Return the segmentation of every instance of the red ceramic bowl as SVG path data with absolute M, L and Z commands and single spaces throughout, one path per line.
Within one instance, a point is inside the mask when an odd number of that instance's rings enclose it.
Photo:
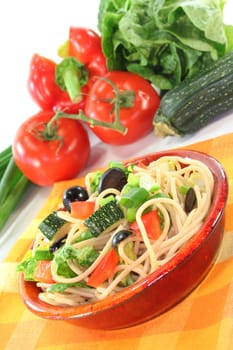
M 128 327 L 141 323 L 154 317 L 164 312 L 179 302 L 193 290 L 198 285 L 214 263 L 223 236 L 224 226 L 224 211 L 227 199 L 228 189 L 228 185 L 226 175 L 220 163 L 206 154 L 194 151 L 182 150 L 175 150 L 173 151 L 165 151 L 133 159 L 132 162 L 138 162 L 142 161 L 147 164 L 165 155 L 178 155 L 182 157 L 187 156 L 191 158 L 197 159 L 205 163 L 213 173 L 215 181 L 213 199 L 210 211 L 202 227 L 194 237 L 174 258 L 139 282 L 112 296 L 97 302 L 75 307 L 60 307 L 48 305 L 38 299 L 39 289 L 31 282 L 25 282 L 21 273 L 19 281 L 20 293 L 25 304 L 32 312 L 39 316 L 44 318 L 68 321 L 84 327 L 107 329 L 114 329 Z

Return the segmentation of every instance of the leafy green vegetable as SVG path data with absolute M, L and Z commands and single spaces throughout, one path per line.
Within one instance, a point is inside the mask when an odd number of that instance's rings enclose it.
M 77 274 L 69 267 L 68 263 L 64 260 L 62 260 L 59 256 L 59 259 L 55 259 L 56 264 L 57 268 L 57 270 L 56 271 L 59 276 L 63 276 L 67 278 L 71 278 L 77 276 Z
M 119 204 L 127 208 L 137 208 L 143 203 L 147 200 L 149 199 L 149 192 L 143 188 L 135 187 L 133 187 L 127 192 L 122 195 L 120 199 Z
M 37 259 L 33 258 L 35 257 L 30 256 L 22 261 L 17 265 L 16 270 L 18 272 L 22 272 L 24 273 L 24 277 L 25 281 L 35 281 L 34 277 L 34 273 L 37 265 Z
M 87 230 L 83 232 L 75 239 L 75 243 L 77 243 L 88 239 L 93 238 L 93 236 L 90 231 Z
M 72 260 L 70 259 L 75 259 L 80 266 L 84 267 L 88 267 L 95 261 L 98 256 L 98 252 L 91 246 L 87 246 L 80 248 L 76 249 L 72 246 L 68 244 L 60 248 L 55 254 L 55 261 L 57 268 L 57 273 L 64 276 L 69 277 L 74 277 L 74 273 L 69 267 L 67 263 L 67 261 Z
M 187 77 L 192 75 L 196 72 L 233 49 L 233 26 L 224 25 L 223 18 L 224 0 L 194 0 L 190 1 L 186 0 L 181 1 L 173 0 L 101 0 L 99 5 L 98 26 L 102 36 L 102 47 L 107 60 L 107 65 L 110 70 L 118 69 L 131 71 L 139 74 L 151 81 L 154 85 L 163 90 L 169 90 Z

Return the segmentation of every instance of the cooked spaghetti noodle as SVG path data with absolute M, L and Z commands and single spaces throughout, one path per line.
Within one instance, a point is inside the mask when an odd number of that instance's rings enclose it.
M 71 277 L 64 276 L 59 272 L 55 259 L 52 260 L 51 269 L 54 282 L 58 284 L 65 284 L 66 288 L 61 291 L 51 291 L 51 284 L 38 282 L 41 292 L 38 297 L 46 303 L 63 306 L 76 305 L 99 300 L 118 292 L 129 285 L 139 281 L 175 256 L 200 229 L 210 208 L 214 182 L 213 176 L 207 166 L 197 160 L 175 156 L 166 156 L 152 162 L 147 166 L 134 165 L 133 173 L 140 181 L 149 180 L 150 184 L 155 185 L 156 190 L 146 201 L 137 208 L 135 219 L 141 234 L 132 230 L 130 224 L 125 218 L 119 221 L 117 225 L 106 230 L 102 233 L 84 240 L 78 240 L 86 229 L 84 220 L 75 218 L 67 211 L 58 211 L 58 215 L 70 224 L 64 244 L 76 249 L 91 246 L 98 252 L 98 257 L 87 267 L 80 266 L 75 258 L 67 259 L 68 268 L 73 272 Z M 118 244 L 116 248 L 119 260 L 113 275 L 95 288 L 88 287 L 88 281 L 89 277 L 112 246 L 112 237 L 121 230 L 131 230 L 130 234 Z M 161 219 L 161 234 L 155 239 L 150 239 L 142 219 L 144 214 L 151 210 L 157 210 Z M 85 186 L 88 192 L 90 201 L 95 201 L 95 210 L 99 209 L 101 200 L 109 194 L 114 195 L 118 203 L 122 195 L 121 191 L 111 188 L 105 190 L 99 194 L 98 191 L 92 193 L 90 184 L 94 173 L 89 173 L 85 179 Z M 195 204 L 188 213 L 185 209 L 186 192 L 182 191 L 191 187 L 195 194 Z M 33 251 L 48 243 L 42 233 L 38 233 L 34 244 Z M 131 248 L 131 254 L 128 253 L 127 247 Z M 123 211 L 126 217 L 125 207 Z

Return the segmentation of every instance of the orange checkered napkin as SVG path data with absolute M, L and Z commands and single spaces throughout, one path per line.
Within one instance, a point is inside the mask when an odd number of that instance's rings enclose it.
M 62 321 L 45 320 L 33 315 L 24 305 L 18 293 L 17 276 L 15 270 L 17 262 L 21 260 L 34 236 L 35 228 L 43 215 L 54 208 L 63 189 L 67 186 L 67 182 L 56 184 L 53 189 L 50 196 L 38 216 L 16 243 L 6 259 L 0 266 L 0 349 L 8 350 L 21 349 L 25 350 L 36 349 L 46 350 L 55 349 L 112 350 L 116 349 L 139 350 L 155 349 L 162 350 L 192 350 L 196 349 L 215 350 L 228 350 L 233 349 L 233 133 L 213 139 L 191 145 L 185 148 L 203 151 L 217 158 L 225 168 L 229 181 L 229 194 L 226 212 L 226 218 L 224 238 L 217 260 L 208 275 L 192 293 L 181 302 L 167 312 L 143 324 L 126 329 L 111 331 L 85 329 Z

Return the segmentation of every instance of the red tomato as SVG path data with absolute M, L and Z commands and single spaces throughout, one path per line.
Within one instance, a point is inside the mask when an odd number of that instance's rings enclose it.
M 157 210 L 153 210 L 147 213 L 142 216 L 142 221 L 144 225 L 145 229 L 147 233 L 148 238 L 154 240 L 158 239 L 161 234 L 161 221 L 159 216 Z M 140 230 L 136 221 L 134 221 L 130 226 L 131 229 L 137 233 L 141 235 Z
M 114 274 L 117 265 L 119 261 L 119 257 L 117 253 L 113 247 L 111 250 L 107 252 L 90 276 L 87 283 L 88 285 L 93 287 L 97 287 Z
M 33 183 L 43 186 L 51 186 L 54 182 L 74 178 L 85 166 L 89 158 L 90 150 L 90 144 L 87 131 L 79 121 L 75 120 L 62 118 L 56 121 L 57 135 L 64 140 L 62 144 L 59 140 L 42 140 L 34 135 L 36 129 L 44 132 L 44 125 L 50 121 L 54 114 L 52 111 L 41 111 L 24 122 L 19 128 L 16 134 L 13 144 L 13 155 L 16 163 L 19 168 Z
M 93 201 L 75 201 L 70 203 L 71 211 L 71 216 L 76 218 L 83 219 L 83 220 L 90 216 L 94 211 L 95 206 L 95 202 Z
M 39 260 L 36 267 L 34 274 L 34 279 L 37 281 L 44 283 L 54 283 L 54 282 L 51 271 L 51 261 L 49 260 Z
M 117 131 L 100 126 L 91 126 L 91 130 L 105 143 L 116 145 L 122 145 L 131 143 L 136 141 L 150 132 L 153 128 L 152 124 L 154 115 L 159 106 L 160 101 L 160 97 L 150 84 L 150 83 L 140 76 L 133 73 L 120 71 L 112 71 L 103 76 L 115 83 L 119 91 L 123 92 L 131 90 L 135 91 L 135 97 L 133 105 L 130 107 L 120 107 L 120 121 L 127 129 L 127 133 L 123 135 Z M 113 99 L 115 96 L 112 86 L 105 80 L 99 79 L 93 84 L 85 103 L 85 114 L 91 118 L 101 121 L 108 122 L 112 122 L 112 114 L 113 104 L 105 99 Z
M 73 56 L 78 59 L 78 60 L 84 64 L 88 64 L 96 53 L 101 51 L 101 39 L 99 35 L 91 29 L 79 27 L 70 27 L 69 32 L 69 39 L 68 43 L 69 47 L 68 52 L 69 56 Z

